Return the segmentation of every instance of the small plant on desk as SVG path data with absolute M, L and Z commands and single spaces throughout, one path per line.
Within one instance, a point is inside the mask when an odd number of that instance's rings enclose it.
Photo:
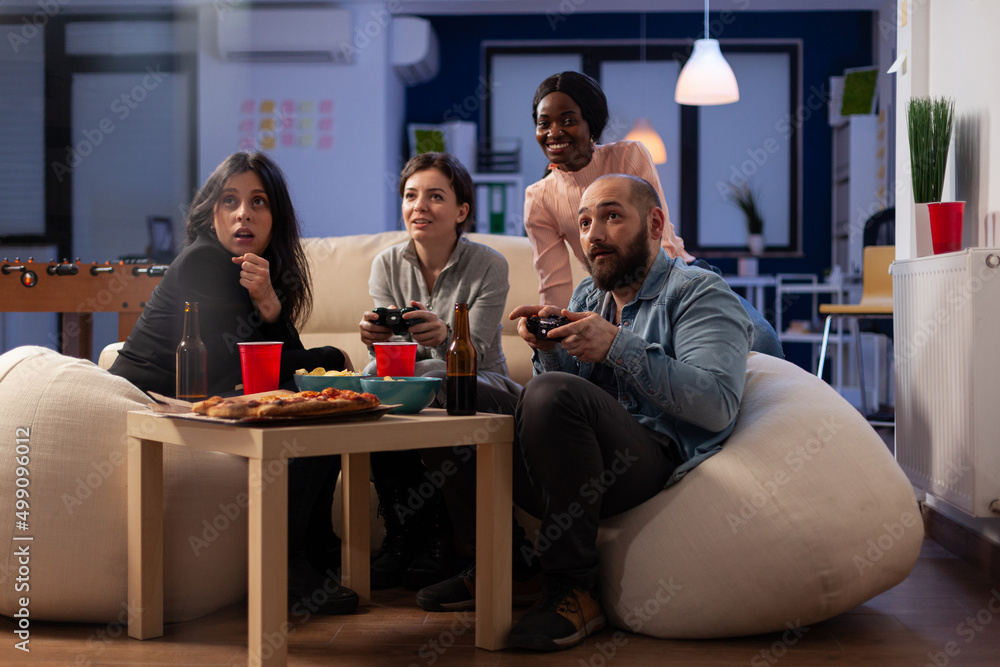
M 744 215 L 748 234 L 747 241 L 752 255 L 759 255 L 763 252 L 764 244 L 763 230 L 764 222 L 759 204 L 759 196 L 748 182 L 744 181 L 739 185 L 729 184 L 730 192 L 728 196 L 729 201 L 742 211 Z

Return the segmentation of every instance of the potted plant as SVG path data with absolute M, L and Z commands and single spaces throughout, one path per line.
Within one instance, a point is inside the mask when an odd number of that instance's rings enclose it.
M 730 192 L 727 199 L 743 212 L 747 229 L 747 242 L 751 255 L 758 256 L 762 254 L 765 246 L 763 231 L 764 222 L 759 205 L 759 197 L 749 183 L 745 181 L 739 185 L 729 184 Z
M 921 97 L 910 99 L 907 108 L 907 125 L 911 164 L 912 187 L 916 214 L 918 255 L 927 255 L 932 247 L 934 252 L 943 252 L 959 249 L 961 244 L 961 219 L 964 202 L 941 202 L 946 164 L 952 134 L 954 115 L 954 99 L 942 97 Z M 956 208 L 958 225 L 955 230 Z

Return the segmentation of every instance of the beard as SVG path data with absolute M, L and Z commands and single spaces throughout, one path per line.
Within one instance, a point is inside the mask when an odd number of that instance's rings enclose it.
M 590 250 L 585 256 L 586 265 L 594 280 L 594 284 L 603 291 L 612 291 L 618 288 L 642 282 L 650 262 L 651 252 L 647 239 L 648 233 L 646 221 L 636 235 L 620 248 L 597 244 L 591 246 Z M 595 250 L 609 250 L 615 250 L 615 254 L 603 258 L 598 266 L 590 255 Z

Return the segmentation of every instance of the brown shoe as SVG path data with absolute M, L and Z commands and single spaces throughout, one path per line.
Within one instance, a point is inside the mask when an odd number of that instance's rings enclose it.
M 512 647 L 546 651 L 562 650 L 576 645 L 605 627 L 606 620 L 600 605 L 595 596 L 589 591 L 569 582 L 547 580 L 542 598 L 518 622 L 511 631 L 510 642 Z

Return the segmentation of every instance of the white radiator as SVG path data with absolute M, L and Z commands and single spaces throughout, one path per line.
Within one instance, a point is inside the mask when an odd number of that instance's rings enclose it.
M 892 267 L 893 282 L 896 383 L 896 459 L 915 486 L 977 518 L 1000 515 L 1000 267 L 1000 249 L 976 248 L 954 253 L 895 262 Z

